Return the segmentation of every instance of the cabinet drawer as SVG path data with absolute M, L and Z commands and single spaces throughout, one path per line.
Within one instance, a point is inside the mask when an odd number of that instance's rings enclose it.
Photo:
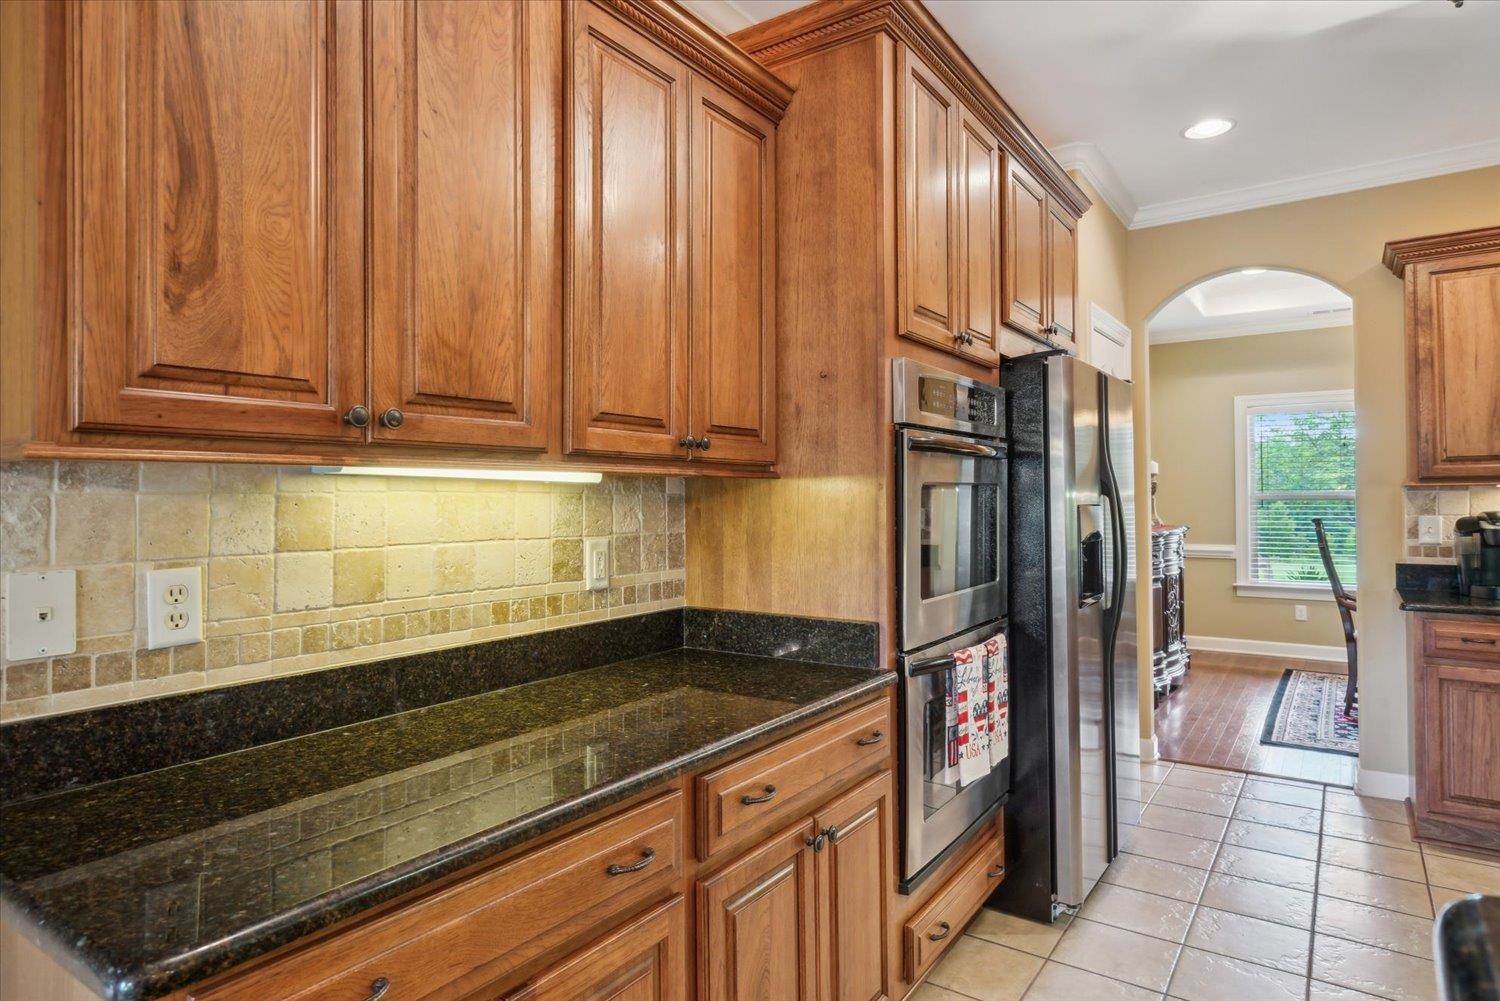
M 1002 830 L 993 826 L 984 836 L 984 842 L 970 860 L 962 866 L 928 903 L 913 915 L 904 926 L 904 947 L 907 982 L 914 982 L 923 977 L 935 961 L 961 934 L 966 924 L 1004 877 L 1004 847 Z
M 681 1001 L 686 997 L 687 959 L 685 955 L 686 905 L 680 894 L 611 933 L 504 999 L 508 1001 L 604 1001 L 608 999 L 639 999 L 643 1001 Z
M 892 745 L 888 700 L 884 700 L 852 711 L 697 779 L 699 812 L 698 835 L 699 857 L 706 860 L 735 835 L 792 819 L 795 813 L 816 806 L 816 801 L 839 780 L 886 761 Z
M 1458 658 L 1500 663 L 1500 620 L 1492 622 L 1475 619 L 1447 619 L 1423 618 L 1424 653 L 1429 657 Z
M 663 891 L 683 875 L 683 795 L 673 792 L 544 847 L 345 933 L 330 937 L 277 961 L 190 995 L 196 1001 L 359 1001 L 371 995 L 377 980 L 387 980 L 391 996 L 407 1001 L 468 996 L 556 946 Z

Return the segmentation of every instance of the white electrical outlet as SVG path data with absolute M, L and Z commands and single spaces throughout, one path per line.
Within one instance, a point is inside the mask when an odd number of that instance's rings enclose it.
M 586 587 L 592 591 L 604 590 L 608 587 L 610 571 L 610 541 L 606 538 L 584 540 L 584 558 Z
M 191 644 L 203 640 L 202 570 L 198 566 L 165 570 L 148 571 L 146 575 L 148 648 L 153 649 Z
M 1304 622 L 1308 620 L 1308 610 L 1306 605 L 1300 604 L 1294 606 L 1294 620 Z
M 1418 542 L 1422 544 L 1440 544 L 1442 535 L 1442 524 L 1441 517 L 1436 515 L 1420 515 L 1418 519 Z
M 4 577 L 5 655 L 8 660 L 20 661 L 71 654 L 76 651 L 76 570 L 55 570 L 37 573 L 10 573 Z

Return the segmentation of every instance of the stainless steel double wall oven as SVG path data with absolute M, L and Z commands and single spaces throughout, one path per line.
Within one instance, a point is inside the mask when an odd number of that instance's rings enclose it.
M 896 428 L 898 595 L 902 727 L 903 890 L 913 887 L 970 831 L 990 819 L 1009 786 L 1009 756 L 979 780 L 961 783 L 949 759 L 948 701 L 953 652 L 1005 631 L 1007 610 L 1007 454 L 1004 395 L 999 387 L 905 359 L 893 361 L 893 412 Z

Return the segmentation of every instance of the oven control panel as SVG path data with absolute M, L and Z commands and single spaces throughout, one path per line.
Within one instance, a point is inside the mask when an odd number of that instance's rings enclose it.
M 943 429 L 983 437 L 1001 438 L 1005 433 L 1004 390 L 997 385 L 986 383 L 903 358 L 893 360 L 893 407 L 895 423 Z

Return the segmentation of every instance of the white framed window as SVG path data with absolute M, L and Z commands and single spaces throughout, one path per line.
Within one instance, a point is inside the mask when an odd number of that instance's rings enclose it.
M 1331 600 L 1331 590 L 1321 559 L 1312 518 L 1322 518 L 1340 581 L 1352 593 L 1356 587 L 1355 484 L 1355 417 L 1352 390 L 1235 397 L 1237 539 L 1235 543 L 1237 595 Z

